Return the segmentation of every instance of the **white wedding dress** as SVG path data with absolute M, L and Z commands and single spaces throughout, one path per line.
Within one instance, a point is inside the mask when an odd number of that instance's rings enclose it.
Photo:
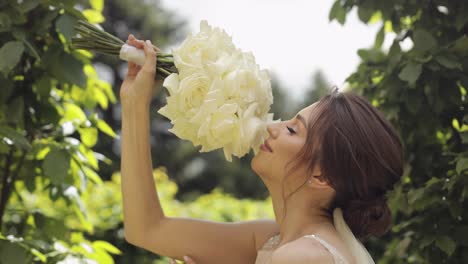
M 333 213 L 334 224 L 337 231 L 354 258 L 356 264 L 375 264 L 371 256 L 362 244 L 357 240 L 344 220 L 342 212 L 340 208 L 336 208 Z M 279 242 L 279 233 L 269 239 L 258 252 L 255 264 L 269 264 L 271 261 L 271 256 L 277 243 Z M 304 236 L 308 238 L 313 239 L 319 243 L 330 252 L 334 260 L 335 264 L 347 264 L 349 263 L 336 248 L 316 235 L 312 234 Z
M 353 256 L 356 264 L 375 264 L 370 254 L 358 239 L 354 235 L 345 221 L 343 217 L 342 211 L 340 208 L 336 208 L 333 213 L 334 223 L 335 228 Z

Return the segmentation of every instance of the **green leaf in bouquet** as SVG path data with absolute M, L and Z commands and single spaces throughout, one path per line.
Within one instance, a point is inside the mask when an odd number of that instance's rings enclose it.
M 0 71 L 5 75 L 7 75 L 19 62 L 24 51 L 24 47 L 22 43 L 23 42 L 15 41 L 10 41 L 6 43 L 0 48 L 0 58 L 2 58 L 0 61 Z

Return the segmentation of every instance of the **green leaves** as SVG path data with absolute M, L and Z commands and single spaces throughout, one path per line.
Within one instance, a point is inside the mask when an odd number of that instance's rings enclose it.
M 347 13 L 345 8 L 343 7 L 341 3 L 343 1 L 339 0 L 336 0 L 331 9 L 329 13 L 329 20 L 331 21 L 335 19 L 341 24 L 343 25 L 345 22 Z
M 468 55 L 468 37 L 467 35 L 463 35 L 463 36 L 456 40 L 453 44 L 451 48 L 452 51 L 460 55 L 464 56 Z
M 379 31 L 376 36 L 374 46 L 375 49 L 379 49 L 381 48 L 383 43 L 385 39 L 385 23 L 384 23 Z
M 81 137 L 81 141 L 88 147 L 92 147 L 97 143 L 98 137 L 98 129 L 93 127 L 88 127 L 90 128 L 83 128 L 79 129 L 79 130 Z
M 418 63 L 413 62 L 409 62 L 401 71 L 398 76 L 401 80 L 408 82 L 412 87 L 418 79 L 422 71 L 422 65 Z
M 24 47 L 22 43 L 18 41 L 9 41 L 0 48 L 0 71 L 6 76 L 19 62 L 24 51 Z
M 449 237 L 445 236 L 443 236 L 436 239 L 436 246 L 443 250 L 448 256 L 452 255 L 456 247 L 456 245 L 454 241 Z
M 405 170 L 401 181 L 390 199 L 395 226 L 392 230 L 390 243 L 379 241 L 369 243 L 376 252 L 384 251 L 378 259 L 378 263 L 466 263 L 468 259 L 465 253 L 468 249 L 466 238 L 468 228 L 465 223 L 468 218 L 468 188 L 467 184 L 468 162 L 468 117 L 466 120 L 468 76 L 468 39 L 466 31 L 468 3 L 451 1 L 440 2 L 433 8 L 416 1 L 343 1 L 335 8 L 358 9 L 358 17 L 364 22 L 372 20 L 370 10 L 382 15 L 377 19 L 385 23 L 375 36 L 374 49 L 380 50 L 384 41 L 385 32 L 394 32 L 396 36 L 388 53 L 379 58 L 366 50 L 358 52 L 363 61 L 348 80 L 353 90 L 359 93 L 378 106 L 396 127 L 403 143 L 405 168 L 410 167 L 411 171 Z M 412 49 L 405 48 L 409 37 L 414 43 Z M 446 13 L 437 9 L 444 8 Z
M 457 69 L 461 70 L 462 68 L 462 67 L 459 61 L 459 58 L 451 54 L 448 54 L 444 55 L 439 55 L 435 57 L 435 60 L 440 64 L 445 67 L 449 69 Z
M 61 82 L 70 84 L 74 84 L 80 87 L 85 87 L 87 79 L 85 74 L 83 70 L 84 66 L 83 62 L 82 62 L 70 54 L 65 52 L 61 48 L 53 46 L 49 48 L 49 49 L 44 56 L 45 65 L 52 76 Z
M 57 31 L 63 34 L 67 40 L 68 41 L 72 40 L 71 39 L 76 33 L 74 28 L 77 23 L 77 19 L 71 15 L 65 14 L 61 16 L 60 17 L 56 23 L 56 27 Z
M 111 136 L 116 136 L 111 127 L 98 117 L 96 107 L 107 108 L 110 103 L 116 102 L 112 87 L 104 81 L 100 80 L 90 60 L 93 56 L 70 49 L 70 39 L 75 33 L 74 25 L 78 19 L 86 19 L 81 11 L 74 8 L 89 6 L 87 1 L 65 0 L 8 0 L 0 2 L 0 159 L 0 177 L 8 182 L 3 191 L 10 189 L 13 196 L 9 197 L 4 213 L 2 229 L 5 236 L 0 235 L 0 263 L 57 263 L 67 257 L 73 257 L 75 262 L 86 260 L 102 263 L 114 263 L 111 255 L 120 253 L 119 249 L 106 242 L 98 240 L 94 243 L 85 239 L 84 234 L 93 234 L 95 226 L 99 224 L 88 212 L 96 198 L 92 196 L 85 205 L 83 198 L 91 185 L 103 185 L 99 170 L 99 162 L 109 163 L 109 159 L 92 148 L 98 143 L 99 130 Z M 102 20 L 103 0 L 93 0 L 87 15 L 93 17 L 95 21 Z M 106 203 L 108 209 L 117 223 L 121 223 L 121 211 L 114 211 L 115 204 Z M 71 92 L 75 90 L 85 92 L 75 97 Z M 103 195 L 99 198 L 103 203 L 110 200 Z M 116 189 L 112 196 L 118 196 L 120 190 Z M 18 238 L 5 235 L 18 234 Z M 116 223 L 113 228 L 119 228 Z
M 462 172 L 468 169 L 468 158 L 460 157 L 456 164 L 456 170 L 458 174 L 462 174 Z
M 104 7 L 104 0 L 90 0 L 91 7 L 97 11 L 102 12 Z
M 437 42 L 435 39 L 431 34 L 431 33 L 426 30 L 422 29 L 418 29 L 414 31 L 413 36 L 414 45 L 413 49 L 418 52 L 423 52 L 428 51 L 432 49 L 437 46 Z
M 118 137 L 117 136 L 115 132 L 113 130 L 106 122 L 102 120 L 98 120 L 97 123 L 97 127 L 104 133 L 114 138 Z
M 7 142 L 10 142 L 17 147 L 21 149 L 27 150 L 31 150 L 32 148 L 27 139 L 20 133 L 11 127 L 4 125 L 0 125 L 0 144 Z
M 64 150 L 54 148 L 48 153 L 43 162 L 42 166 L 45 176 L 49 177 L 52 183 L 58 185 L 62 183 L 68 183 L 70 184 L 72 180 L 69 176 L 70 162 L 70 156 L 68 152 Z
M 362 7 L 362 6 L 358 8 L 358 16 L 361 21 L 365 23 L 368 23 L 374 13 L 374 10 L 366 7 Z
M 26 252 L 21 246 L 16 243 L 12 243 L 8 241 L 0 240 L 0 263 L 30 263 L 30 258 L 27 254 Z
M 20 1 L 10 1 L 15 4 L 13 5 L 15 9 L 16 9 L 22 13 L 25 13 L 30 11 L 36 7 L 40 4 L 40 0 L 24 0 Z

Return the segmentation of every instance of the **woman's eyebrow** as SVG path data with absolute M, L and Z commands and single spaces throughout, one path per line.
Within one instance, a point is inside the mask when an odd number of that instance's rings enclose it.
M 296 117 L 298 120 L 302 122 L 305 128 L 307 128 L 307 125 L 305 119 L 302 115 L 298 114 L 297 113 Z

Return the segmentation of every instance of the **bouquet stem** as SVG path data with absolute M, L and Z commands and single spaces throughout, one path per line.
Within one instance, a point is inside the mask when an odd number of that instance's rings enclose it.
M 142 65 L 145 59 L 143 51 L 128 45 L 120 39 L 100 29 L 86 21 L 80 20 L 75 28 L 80 35 L 77 37 L 72 37 L 72 46 L 77 49 L 82 49 L 103 54 L 114 56 L 118 56 L 125 60 L 134 62 Z M 174 64 L 174 62 L 172 54 L 157 54 L 157 64 L 156 71 L 166 77 L 173 73 L 177 73 L 178 71 Z M 153 46 L 154 51 L 158 51 L 157 47 Z

